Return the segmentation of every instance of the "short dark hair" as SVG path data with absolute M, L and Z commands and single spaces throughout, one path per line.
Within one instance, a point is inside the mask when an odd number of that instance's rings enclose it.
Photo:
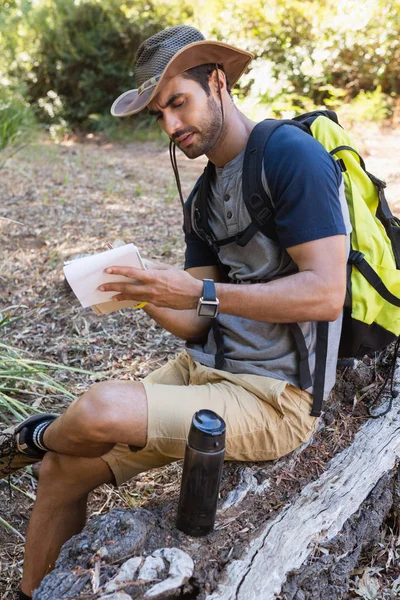
M 229 95 L 231 94 L 231 90 L 228 78 L 222 65 L 214 63 L 209 63 L 194 67 L 182 73 L 182 77 L 192 80 L 196 81 L 204 90 L 208 97 L 211 92 L 210 88 L 209 81 L 211 74 L 215 71 L 217 67 L 225 73 L 227 89 Z

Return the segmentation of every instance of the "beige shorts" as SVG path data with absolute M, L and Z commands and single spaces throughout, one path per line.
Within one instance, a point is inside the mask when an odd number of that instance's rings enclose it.
M 118 485 L 144 471 L 167 464 L 184 456 L 186 442 L 192 418 L 195 412 L 201 409 L 212 409 L 226 421 L 226 449 L 225 460 L 252 461 L 272 460 L 287 454 L 306 441 L 315 429 L 318 419 L 310 416 L 312 396 L 288 383 L 274 378 L 243 374 L 239 375 L 203 366 L 184 352 L 151 374 L 142 381 L 146 391 L 148 404 L 148 434 L 146 447 L 133 453 L 126 444 L 118 444 L 103 457 L 113 472 Z

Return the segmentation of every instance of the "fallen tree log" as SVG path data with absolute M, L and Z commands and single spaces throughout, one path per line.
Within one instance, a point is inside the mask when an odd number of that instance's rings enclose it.
M 257 600 L 261 597 L 266 600 L 275 598 L 280 592 L 288 574 L 294 569 L 298 569 L 314 551 L 316 546 L 321 546 L 334 538 L 342 529 L 345 523 L 356 511 L 385 474 L 392 471 L 400 454 L 400 399 L 385 418 L 369 420 L 359 431 L 350 447 L 334 458 L 326 472 L 317 480 L 304 489 L 295 503 L 287 507 L 253 540 L 245 557 L 230 564 L 227 571 L 225 583 L 221 583 L 217 591 L 208 597 L 209 600 Z M 335 597 L 323 594 L 306 598 L 322 598 Z
M 216 600 L 243 600 L 276 598 L 278 593 L 283 600 L 340 600 L 349 587 L 349 576 L 356 565 L 362 549 L 373 541 L 394 503 L 393 486 L 395 464 L 400 452 L 400 400 L 396 400 L 389 415 L 381 419 L 367 419 L 348 446 L 330 461 L 328 455 L 325 464 L 315 458 L 315 451 L 323 454 L 321 442 L 333 435 L 333 428 L 328 426 L 319 433 L 320 438 L 289 456 L 272 463 L 225 466 L 225 479 L 229 480 L 230 468 L 237 476 L 238 484 L 227 489 L 218 512 L 215 532 L 206 538 L 194 539 L 180 533 L 174 527 L 179 479 L 170 498 L 160 500 L 151 510 L 114 511 L 91 520 L 83 532 L 64 545 L 54 571 L 46 577 L 34 595 L 34 600 L 55 600 L 59 598 L 126 600 L 130 598 L 171 597 Z M 309 474 L 306 486 L 304 473 Z M 331 454 L 335 454 L 337 440 Z M 350 392 L 349 403 L 354 403 Z M 400 380 L 400 368 L 396 374 Z
M 389 472 L 382 477 L 367 498 L 360 507 L 346 522 L 338 535 L 331 540 L 315 544 L 311 554 L 310 560 L 299 569 L 290 572 L 280 592 L 280 596 L 286 600 L 327 600 L 345 597 L 346 593 L 349 589 L 349 577 L 358 565 L 362 551 L 369 547 L 375 547 L 380 537 L 380 531 L 393 506 L 394 496 L 393 484 L 397 478 L 397 473 Z

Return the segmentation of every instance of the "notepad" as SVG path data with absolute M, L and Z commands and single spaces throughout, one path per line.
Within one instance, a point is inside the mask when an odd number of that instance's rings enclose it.
M 97 315 L 107 314 L 125 308 L 138 308 L 141 303 L 129 300 L 119 302 L 111 299 L 118 293 L 114 291 L 108 292 L 99 292 L 98 287 L 104 283 L 117 282 L 133 282 L 137 280 L 120 275 L 109 274 L 105 272 L 106 268 L 112 266 L 128 266 L 142 269 L 146 269 L 138 249 L 132 242 L 91 256 L 75 259 L 64 265 L 64 274 L 71 288 L 83 307 L 91 307 Z

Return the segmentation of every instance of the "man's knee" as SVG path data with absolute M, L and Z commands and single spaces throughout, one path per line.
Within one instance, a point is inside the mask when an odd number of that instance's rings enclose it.
M 47 452 L 40 465 L 39 476 L 39 483 L 41 487 L 50 487 L 55 484 L 59 480 L 63 480 L 69 483 L 73 479 L 75 474 L 73 467 L 71 470 L 71 462 L 70 457 L 52 452 Z
M 41 464 L 39 474 L 39 487 L 38 492 L 44 492 L 52 496 L 59 494 L 67 501 L 85 496 L 91 491 L 104 483 L 114 483 L 114 477 L 107 464 L 101 459 L 90 459 L 60 454 L 52 452 L 48 452 L 44 457 Z
M 77 441 L 88 440 L 98 443 L 110 442 L 110 432 L 117 430 L 126 419 L 126 414 L 122 400 L 128 393 L 131 406 L 131 413 L 139 396 L 143 394 L 143 386 L 138 383 L 128 382 L 108 381 L 95 384 L 88 389 L 70 408 L 71 414 L 74 417 L 75 429 L 70 433 L 77 436 Z

